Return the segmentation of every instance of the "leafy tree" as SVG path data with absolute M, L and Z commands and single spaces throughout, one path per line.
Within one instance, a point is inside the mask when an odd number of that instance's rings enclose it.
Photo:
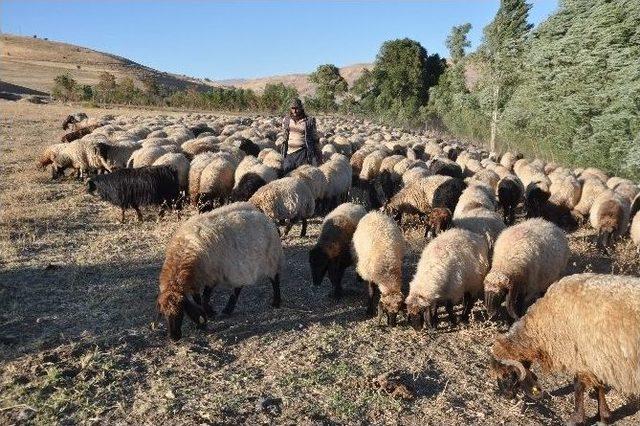
M 467 37 L 469 32 L 472 27 L 470 23 L 466 23 L 462 25 L 452 27 L 451 34 L 447 38 L 445 43 L 449 51 L 450 58 L 453 64 L 457 64 L 465 55 L 465 49 L 471 46 L 471 44 Z
M 501 0 L 499 9 L 493 20 L 484 30 L 484 39 L 479 52 L 486 66 L 483 77 L 483 85 L 486 91 L 482 97 L 486 109 L 491 109 L 491 129 L 490 146 L 492 150 L 496 151 L 496 139 L 500 114 L 518 84 L 521 73 L 522 56 L 532 25 L 527 22 L 530 5 L 523 0 Z
M 332 64 L 325 64 L 318 67 L 314 72 L 309 75 L 309 81 L 316 86 L 316 92 L 314 97 L 309 99 L 308 102 L 312 108 L 324 111 L 333 111 L 337 110 L 337 106 L 336 99 L 347 91 L 348 85 L 345 79 L 341 76 L 338 68 Z
M 121 79 L 120 83 L 117 85 L 115 97 L 119 103 L 123 103 L 130 104 L 140 99 L 140 92 L 135 86 L 133 79 L 129 77 L 124 77 L 126 78 Z
M 114 102 L 117 88 L 116 79 L 114 75 L 107 72 L 102 72 L 99 76 L 99 80 L 97 85 L 95 89 L 96 97 L 98 101 L 107 103 L 110 102 Z
M 54 77 L 54 85 L 52 89 L 52 94 L 53 98 L 65 101 L 71 101 L 76 100 L 78 96 L 77 91 L 77 84 L 76 80 L 72 78 L 69 74 L 62 74 Z
M 286 85 L 281 82 L 279 83 L 270 83 L 266 84 L 261 96 L 260 95 L 259 103 L 260 107 L 269 111 L 283 113 L 288 110 L 289 102 L 294 98 L 299 96 L 297 89 L 295 87 Z

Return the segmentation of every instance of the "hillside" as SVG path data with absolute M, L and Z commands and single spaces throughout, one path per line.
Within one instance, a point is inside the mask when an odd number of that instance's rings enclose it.
M 259 92 L 263 90 L 266 84 L 273 83 L 282 83 L 293 86 L 297 89 L 301 96 L 305 96 L 313 94 L 314 90 L 313 86 L 308 79 L 308 74 L 286 74 L 288 75 L 271 76 L 252 79 L 240 79 L 222 80 L 215 82 L 221 85 L 250 89 Z M 365 63 L 360 64 L 355 64 L 339 68 L 340 72 L 350 86 L 361 74 L 364 69 L 371 69 L 373 64 Z
M 106 71 L 115 75 L 117 79 L 125 77 L 132 77 L 139 85 L 144 76 L 151 75 L 156 78 L 159 83 L 169 88 L 182 89 L 194 85 L 203 91 L 211 86 L 201 80 L 159 71 L 122 57 L 69 44 L 47 40 L 21 36 L 2 34 L 0 38 L 0 79 L 5 83 L 11 84 L 14 90 L 23 90 L 19 93 L 28 93 L 28 91 L 49 92 L 55 76 L 67 72 L 81 84 L 97 84 L 100 73 Z

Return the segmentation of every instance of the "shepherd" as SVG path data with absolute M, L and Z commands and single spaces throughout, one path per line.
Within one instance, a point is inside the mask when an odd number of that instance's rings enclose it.
M 296 98 L 291 101 L 289 115 L 283 119 L 284 139 L 281 150 L 282 155 L 284 159 L 283 168 L 284 175 L 304 164 L 319 166 L 322 162 L 322 154 L 320 148 L 319 138 L 317 134 L 315 117 L 306 116 L 301 100 Z

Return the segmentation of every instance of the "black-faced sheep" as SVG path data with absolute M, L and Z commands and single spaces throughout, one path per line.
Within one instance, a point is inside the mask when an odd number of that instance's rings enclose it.
M 415 329 L 420 329 L 425 322 L 432 327 L 436 326 L 438 305 L 445 307 L 452 325 L 457 324 L 453 309 L 454 305 L 463 302 L 462 321 L 467 321 L 475 300 L 481 297 L 483 293 L 483 280 L 489 269 L 489 247 L 486 239 L 482 236 L 469 231 L 457 229 L 451 229 L 441 234 L 429 243 L 423 251 L 414 276 L 410 284 L 409 294 L 405 301 L 409 321 Z
M 524 194 L 524 188 L 520 179 L 514 175 L 507 175 L 500 180 L 498 184 L 497 191 L 498 204 L 502 211 L 505 224 L 510 225 L 514 223 L 515 219 L 515 211 Z
M 88 118 L 87 114 L 80 112 L 72 115 L 68 115 L 65 119 L 62 124 L 62 129 L 66 131 L 69 127 L 73 127 L 74 130 L 76 130 L 78 125 L 79 124 L 84 121 L 88 119 Z
M 532 398 L 539 399 L 544 395 L 531 369 L 532 364 L 539 364 L 544 372 L 560 372 L 575 376 L 575 410 L 567 424 L 585 424 L 584 393 L 591 387 L 597 389 L 599 414 L 601 422 L 608 423 L 611 413 L 605 398 L 605 385 L 625 394 L 640 394 L 640 320 L 640 279 L 636 277 L 592 274 L 578 274 L 563 278 L 549 288 L 545 296 L 538 300 L 519 321 L 512 325 L 508 333 L 498 338 L 493 346 L 491 366 L 493 376 L 497 379 L 500 390 L 513 397 L 519 388 Z
M 401 308 L 404 298 L 402 292 L 402 265 L 406 248 L 406 244 L 400 229 L 391 218 L 379 212 L 370 212 L 361 219 L 353 236 L 353 246 L 352 251 L 358 275 L 367 283 L 369 292 L 367 314 L 374 315 L 378 304 L 378 316 L 386 313 L 389 326 L 395 326 L 397 315 Z
M 234 204 L 191 218 L 178 229 L 167 246 L 165 259 L 160 276 L 160 290 L 157 302 L 158 310 L 167 320 L 169 335 L 173 340 L 179 340 L 182 335 L 181 328 L 184 311 L 197 324 L 202 327 L 206 324 L 207 316 L 214 313 L 209 304 L 212 287 L 223 286 L 234 290 L 222 313 L 230 314 L 233 310 L 242 287 L 256 285 L 261 278 L 266 277 L 271 280 L 274 292 L 272 306 L 279 307 L 281 302 L 280 291 L 280 272 L 282 268 L 283 251 L 276 227 L 265 215 L 243 203 L 237 203 L 241 207 L 235 208 Z
M 327 215 L 323 221 L 317 244 L 309 251 L 309 261 L 314 285 L 319 286 L 327 272 L 334 289 L 334 298 L 340 298 L 342 293 L 341 281 L 347 267 L 352 266 L 351 243 L 353 235 L 360 219 L 367 213 L 363 206 L 351 203 L 343 203 Z
M 167 206 L 171 208 L 178 199 L 179 195 L 179 184 L 177 174 L 174 170 L 167 166 L 152 166 L 133 169 L 120 169 L 109 174 L 96 176 L 88 180 L 87 185 L 89 193 L 97 192 L 98 196 L 121 209 L 121 222 L 124 223 L 126 209 L 133 208 L 136 212 L 139 221 L 144 220 L 139 207 L 148 205 L 157 205 L 161 207 L 161 215 Z
M 564 271 L 570 254 L 567 238 L 563 230 L 551 223 L 542 219 L 530 219 L 508 228 L 501 233 L 496 242 L 494 249 L 491 269 L 485 279 L 485 305 L 490 316 L 494 315 L 502 303 L 506 300 L 507 311 L 512 318 L 516 319 L 523 315 L 529 305 L 544 293 L 550 284 L 559 278 Z

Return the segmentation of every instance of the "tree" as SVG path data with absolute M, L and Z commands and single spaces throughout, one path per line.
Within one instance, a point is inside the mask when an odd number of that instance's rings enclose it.
M 479 50 L 486 65 L 485 73 L 485 86 L 489 94 L 484 98 L 489 100 L 491 112 L 491 128 L 490 147 L 493 152 L 497 149 L 496 144 L 499 116 L 518 83 L 521 72 L 522 57 L 526 41 L 532 27 L 527 21 L 530 5 L 523 0 L 501 0 L 499 9 L 493 20 L 484 30 L 484 40 Z
M 129 77 L 123 77 L 117 87 L 115 96 L 116 100 L 120 103 L 131 104 L 138 100 L 140 93 L 138 89 L 135 86 L 133 79 Z
M 52 89 L 52 94 L 53 98 L 65 101 L 76 100 L 78 96 L 77 91 L 77 84 L 76 80 L 72 78 L 69 74 L 62 74 L 54 77 L 54 85 Z
M 429 56 L 424 48 L 416 41 L 406 38 L 384 42 L 376 58 L 372 72 L 372 88 L 366 96 L 364 103 L 372 105 L 374 112 L 380 117 L 389 121 L 399 121 L 405 124 L 414 124 L 419 117 L 420 109 L 426 105 L 429 97 L 429 88 L 437 82 L 445 67 L 445 63 L 437 54 Z
M 449 51 L 450 59 L 454 65 L 464 58 L 466 48 L 470 47 L 471 44 L 467 37 L 469 32 L 472 27 L 470 23 L 466 23 L 462 25 L 452 27 L 451 34 L 447 38 L 445 43 Z
M 116 90 L 117 88 L 116 79 L 114 75 L 107 72 L 102 72 L 99 76 L 99 80 L 97 85 L 95 89 L 96 95 L 97 100 L 106 103 L 115 101 Z
M 288 110 L 289 104 L 292 99 L 299 96 L 297 89 L 295 87 L 286 85 L 281 82 L 279 83 L 267 83 L 259 99 L 259 103 L 260 107 L 271 112 L 275 112 L 282 113 Z
M 345 79 L 341 76 L 338 68 L 332 64 L 325 64 L 318 67 L 314 72 L 309 75 L 309 81 L 316 86 L 316 92 L 314 97 L 308 100 L 314 108 L 324 111 L 335 111 L 337 107 L 336 99 L 347 91 L 348 85 Z

